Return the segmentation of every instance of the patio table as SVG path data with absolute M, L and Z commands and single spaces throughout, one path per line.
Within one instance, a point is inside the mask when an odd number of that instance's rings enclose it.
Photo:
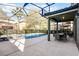
M 67 40 L 67 35 L 64 33 L 57 33 L 55 37 L 56 39 L 57 40 L 62 41 L 63 40 Z

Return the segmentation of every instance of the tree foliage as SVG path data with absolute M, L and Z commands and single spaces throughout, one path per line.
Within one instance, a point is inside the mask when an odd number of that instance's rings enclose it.
M 16 9 L 13 9 L 12 12 L 17 18 L 17 19 L 21 19 L 21 18 L 23 15 L 24 14 L 21 8 L 16 7 Z
M 8 18 L 7 14 L 6 16 L 6 11 L 5 13 L 1 7 L 0 10 L 0 19 L 7 20 Z
M 38 11 L 34 10 L 35 11 L 31 11 L 27 14 L 29 15 L 25 17 L 25 23 L 26 21 L 25 29 L 29 29 L 38 30 L 47 30 L 47 22 L 48 20 L 40 15 Z

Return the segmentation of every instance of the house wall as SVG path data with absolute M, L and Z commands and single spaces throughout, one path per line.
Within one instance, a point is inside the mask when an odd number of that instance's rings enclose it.
M 16 29 L 16 25 L 8 22 L 0 21 L 0 29 L 5 29 L 9 32 L 11 32 L 12 30 L 12 32 L 16 31 L 17 27 Z

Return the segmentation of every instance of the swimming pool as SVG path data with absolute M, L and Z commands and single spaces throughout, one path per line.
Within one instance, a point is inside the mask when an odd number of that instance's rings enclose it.
M 39 37 L 43 36 L 47 36 L 47 34 L 37 33 L 33 33 L 29 34 L 24 34 L 17 36 L 20 38 L 29 39 Z

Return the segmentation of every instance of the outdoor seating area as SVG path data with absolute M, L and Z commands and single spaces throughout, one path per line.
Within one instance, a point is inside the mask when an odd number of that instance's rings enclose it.
M 57 33 L 55 37 L 56 40 L 63 41 L 67 41 L 67 35 L 64 33 Z

